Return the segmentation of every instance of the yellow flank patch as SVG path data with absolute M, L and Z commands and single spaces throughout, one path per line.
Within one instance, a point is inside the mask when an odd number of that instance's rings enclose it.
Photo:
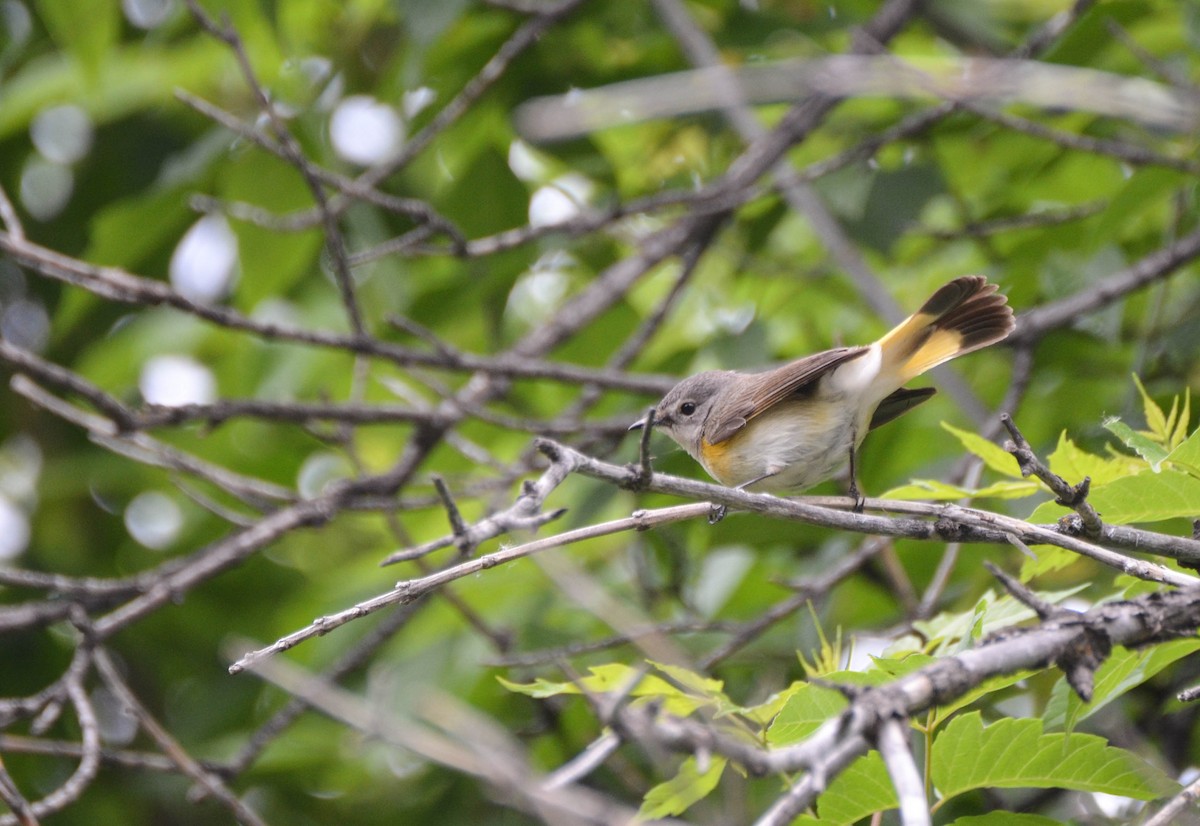
M 786 487 L 794 486 L 807 487 L 827 477 L 823 470 L 824 456 L 832 445 L 839 457 L 837 432 L 844 430 L 848 435 L 850 425 L 837 412 L 842 409 L 838 404 L 796 400 L 774 405 L 751 419 L 747 425 L 728 439 L 716 444 L 701 438 L 698 458 L 710 475 L 726 486 L 737 486 L 771 473 Z M 811 480 L 801 474 L 811 471 L 815 459 L 818 478 Z M 796 480 L 799 473 L 804 484 L 800 486 Z
M 955 356 L 962 347 L 962 334 L 954 330 L 939 330 L 934 331 L 932 335 L 907 359 L 903 363 L 901 370 L 905 382 L 917 376 Z
M 730 468 L 733 451 L 729 449 L 737 435 L 733 438 L 714 445 L 703 438 L 700 444 L 701 462 L 709 474 L 723 484 L 728 485 L 738 483 L 728 481 L 731 477 Z

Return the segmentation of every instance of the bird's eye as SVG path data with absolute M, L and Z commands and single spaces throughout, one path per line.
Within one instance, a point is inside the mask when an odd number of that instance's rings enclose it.
M 684 401 L 679 407 L 679 412 L 685 416 L 690 416 L 696 412 L 696 405 L 690 401 Z

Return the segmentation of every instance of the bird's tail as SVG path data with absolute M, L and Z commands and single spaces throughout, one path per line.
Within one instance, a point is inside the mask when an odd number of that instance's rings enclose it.
M 1002 340 L 1010 334 L 1015 325 L 1013 314 L 1004 295 L 997 293 L 997 286 L 988 282 L 984 276 L 962 276 L 951 281 L 936 291 L 920 309 L 879 340 L 882 358 L 882 373 L 896 377 L 898 386 L 944 362 Z

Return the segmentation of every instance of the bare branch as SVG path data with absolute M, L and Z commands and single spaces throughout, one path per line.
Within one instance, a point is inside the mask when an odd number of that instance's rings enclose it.
M 1070 325 L 1077 319 L 1096 311 L 1151 283 L 1170 276 L 1180 268 L 1200 256 L 1200 229 L 1197 229 L 1162 248 L 1150 253 L 1129 267 L 1100 281 L 1091 283 L 1077 293 L 1022 313 L 1017 318 L 1017 326 L 1008 341 L 1013 344 L 1035 341 L 1050 331 Z
M 1013 439 L 1003 445 L 1017 460 L 1023 477 L 1034 475 L 1048 486 L 1055 494 L 1057 504 L 1074 509 L 1078 513 L 1087 536 L 1094 538 L 1100 535 L 1103 529 L 1103 524 L 1099 515 L 1087 500 L 1090 483 L 1090 478 L 1086 477 L 1076 485 L 1072 485 L 1049 469 L 1036 455 L 1011 417 L 1006 413 L 1000 415 L 1000 420 Z
M 460 711 L 461 707 L 449 705 L 447 697 L 439 698 L 436 717 L 408 720 L 399 719 L 391 710 L 367 703 L 343 690 L 279 661 L 262 661 L 253 666 L 254 672 L 326 714 L 387 743 L 483 780 L 520 802 L 521 806 L 563 824 L 596 824 L 600 826 L 636 823 L 635 812 L 588 789 L 564 781 L 552 786 L 532 772 L 507 743 L 491 744 L 482 736 L 475 715 L 469 716 L 470 734 L 448 717 L 448 710 Z M 440 732 L 450 728 L 449 736 Z
M 562 516 L 566 509 L 559 509 L 546 513 L 541 512 L 544 500 L 569 474 L 570 468 L 564 465 L 553 465 L 535 482 L 527 481 L 522 488 L 522 492 L 512 507 L 492 515 L 469 527 L 451 517 L 454 532 L 450 535 L 419 546 L 394 553 L 380 563 L 384 566 L 421 557 L 436 550 L 456 543 L 463 553 L 492 538 L 522 530 L 534 531 L 541 526 Z
M 94 779 L 99 769 L 101 748 L 98 719 L 82 682 L 89 658 L 77 656 L 53 693 L 61 692 L 63 697 L 70 703 L 81 731 L 81 746 L 79 762 L 72 774 L 42 799 L 30 802 L 19 813 L 0 816 L 0 826 L 17 826 L 62 810 L 77 802 Z
M 1143 821 L 1142 826 L 1168 826 L 1181 822 L 1181 818 L 1190 810 L 1194 810 L 1197 800 L 1200 800 L 1200 779 L 1196 779 L 1187 785 L 1154 815 Z
M 118 268 L 97 266 L 68 256 L 0 231 L 0 250 L 47 277 L 73 285 L 114 301 L 149 306 L 165 305 L 223 327 L 247 333 L 268 341 L 287 341 L 381 358 L 403 367 L 423 366 L 462 372 L 480 372 L 502 377 L 540 378 L 575 383 L 589 383 L 659 396 L 673 385 L 669 377 L 632 375 L 622 371 L 589 368 L 543 360 L 530 353 L 512 352 L 496 356 L 460 355 L 451 360 L 444 354 L 411 349 L 380 340 L 298 328 L 271 322 L 259 322 L 229 308 L 196 303 L 175 292 L 162 282 L 134 275 Z M 629 266 L 651 266 L 670 253 L 664 248 L 650 259 Z M 605 290 L 612 302 L 628 284 L 619 282 Z M 630 276 L 634 280 L 644 271 L 638 270 Z M 590 321 L 593 315 L 581 320 Z
M 754 493 L 656 473 L 646 489 L 655 492 L 684 496 L 779 518 L 796 520 L 815 525 L 863 533 L 943 541 L 1008 543 L 1008 537 L 1015 535 L 1025 543 L 1054 545 L 1088 557 L 1128 574 L 1160 583 L 1184 586 L 1200 583 L 1198 579 L 1155 564 L 1142 562 L 1087 542 L 1009 517 L 954 505 L 936 505 L 890 500 L 866 499 L 865 510 L 917 514 L 937 520 L 892 518 L 852 512 L 853 500 L 848 498 L 803 497 L 788 499 L 762 493 Z M 636 471 L 602 462 L 547 440 L 538 442 L 552 461 L 571 461 L 576 472 L 630 489 L 637 489 Z M 835 510 L 829 506 L 837 504 L 848 510 Z
M 321 218 L 326 242 L 340 294 L 352 328 L 357 337 L 364 337 L 366 333 L 365 323 L 358 302 L 343 237 L 337 216 L 332 212 L 322 182 L 287 126 L 267 91 L 260 82 L 247 54 L 240 36 L 231 25 L 214 21 L 195 0 L 185 0 L 192 15 L 205 31 L 228 46 L 234 54 L 246 84 L 254 94 L 260 110 L 266 117 L 285 158 L 299 171 L 315 201 Z
M 130 688 L 106 651 L 102 648 L 95 651 L 95 662 L 98 673 L 128 712 L 136 717 L 139 725 L 158 745 L 183 773 L 194 781 L 209 795 L 220 801 L 237 819 L 239 823 L 255 826 L 265 825 L 265 821 L 239 799 L 216 774 L 191 757 L 161 723 L 150 714 Z
M 285 651 L 306 640 L 323 635 L 342 625 L 391 605 L 411 603 L 451 582 L 509 562 L 551 549 L 598 537 L 631 530 L 645 530 L 655 525 L 695 518 L 708 513 L 708 505 L 693 504 L 651 511 L 639 511 L 630 517 L 574 530 L 472 559 L 422 577 L 399 582 L 393 590 L 372 598 L 343 611 L 319 618 L 305 628 L 282 638 L 270 646 L 244 655 L 229 668 L 235 675 L 257 660 Z
M 1042 667 L 1070 656 L 1081 636 L 1101 637 L 1112 645 L 1134 647 L 1193 633 L 1200 624 L 1200 589 L 1195 588 L 1169 592 L 1158 592 L 1132 600 L 1104 603 L 1083 614 L 1059 617 L 1035 626 L 1002 630 L 984 639 L 975 648 L 940 658 L 937 662 L 885 684 L 859 691 L 846 709 L 801 743 L 767 751 L 721 734 L 697 720 L 661 715 L 652 719 L 629 708 L 622 712 L 622 722 L 631 735 L 680 751 L 691 752 L 701 747 L 729 757 L 754 775 L 800 771 L 804 773 L 757 822 L 780 826 L 811 805 L 825 785 L 868 747 L 869 738 L 884 723 L 923 712 L 934 705 L 948 703 L 991 677 Z
M 5 189 L 0 185 L 0 220 L 6 231 L 19 240 L 25 240 L 25 233 L 23 225 L 16 210 Z
M 185 472 L 212 484 L 252 506 L 263 507 L 282 501 L 293 501 L 296 497 L 292 491 L 277 485 L 240 474 L 199 458 L 140 433 L 122 434 L 115 423 L 73 407 L 47 392 L 25 376 L 17 375 L 11 382 L 13 390 L 30 401 L 52 412 L 64 420 L 84 428 L 96 442 L 114 452 L 148 465 L 168 468 Z
M 932 823 L 928 802 L 925 796 L 924 785 L 911 751 L 907 721 L 900 719 L 889 719 L 881 723 L 876 734 L 876 744 L 898 797 L 902 826 L 928 826 Z
M 790 102 L 805 94 L 834 97 L 883 96 L 895 98 L 935 98 L 966 105 L 1023 103 L 1051 109 L 1089 112 L 1185 132 L 1195 127 L 1200 110 L 1190 96 L 1144 78 L 1120 75 L 1087 68 L 1027 60 L 973 57 L 909 62 L 894 56 L 847 55 L 738 67 L 736 74 L 739 90 L 735 96 L 719 78 L 726 73 L 705 68 L 627 81 L 573 95 L 535 99 L 526 103 L 517 114 L 518 128 L 531 139 L 545 141 L 566 139 L 610 126 L 726 108 L 741 100 L 755 104 Z

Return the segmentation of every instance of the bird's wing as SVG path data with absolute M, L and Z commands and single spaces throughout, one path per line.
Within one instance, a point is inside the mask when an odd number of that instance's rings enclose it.
M 704 439 L 711 444 L 723 442 L 735 435 L 752 419 L 779 403 L 811 392 L 819 379 L 842 364 L 865 355 L 869 348 L 864 346 L 844 348 L 836 348 L 811 355 L 769 371 L 747 377 L 740 391 L 716 404 L 705 425 Z

